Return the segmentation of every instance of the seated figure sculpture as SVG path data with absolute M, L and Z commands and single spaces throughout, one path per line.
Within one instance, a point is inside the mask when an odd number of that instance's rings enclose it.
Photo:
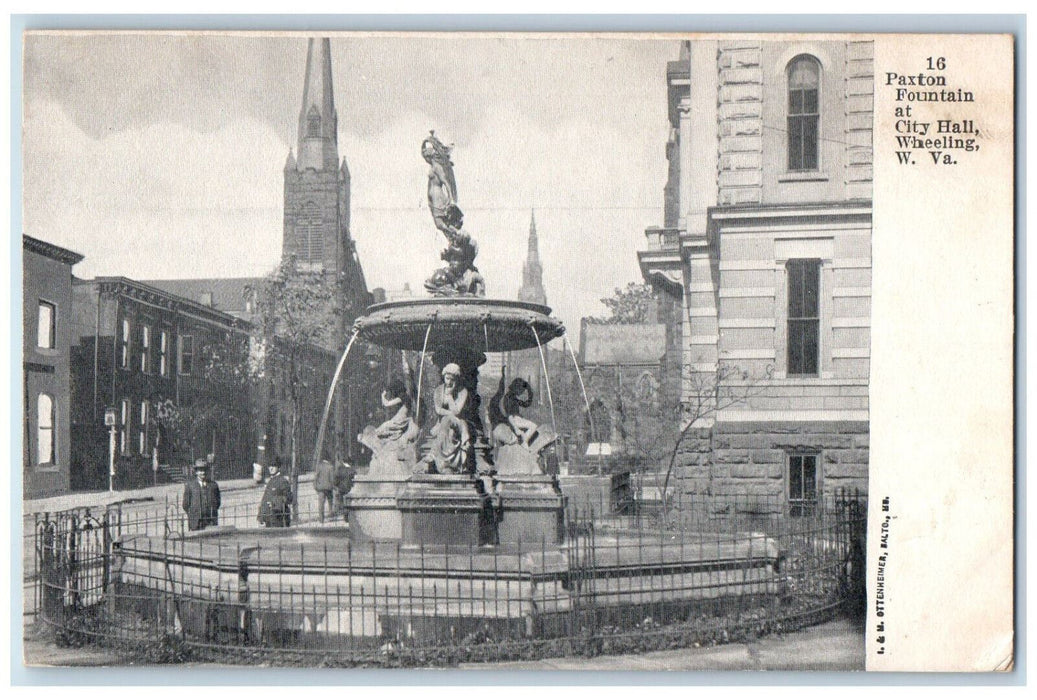
M 412 417 L 411 399 L 403 380 L 393 379 L 385 388 L 380 396 L 382 404 L 390 416 L 378 426 L 366 426 L 363 432 L 358 436 L 358 440 L 373 452 L 369 475 L 391 477 L 406 476 L 412 473 L 417 460 L 415 443 L 420 429 Z
M 431 431 L 432 441 L 428 454 L 423 461 L 432 469 L 441 473 L 457 473 L 469 470 L 472 453 L 471 448 L 471 427 L 467 419 L 470 411 L 468 390 L 460 383 L 461 369 L 456 363 L 448 363 L 442 370 L 443 382 L 436 388 L 433 398 L 433 407 L 439 419 Z
M 552 427 L 538 424 L 520 415 L 520 408 L 527 408 L 532 404 L 533 396 L 532 388 L 525 379 L 515 378 L 505 390 L 505 376 L 503 367 L 498 389 L 491 402 L 489 411 L 492 424 L 492 435 L 498 446 L 496 465 L 498 474 L 537 474 L 542 473 L 539 463 L 539 452 L 558 439 Z
M 464 422 L 454 416 L 445 416 L 437 426 L 441 433 L 436 437 L 423 461 L 428 473 L 451 474 L 458 474 L 467 471 L 467 466 L 471 450 L 471 445 L 466 436 L 467 432 Z

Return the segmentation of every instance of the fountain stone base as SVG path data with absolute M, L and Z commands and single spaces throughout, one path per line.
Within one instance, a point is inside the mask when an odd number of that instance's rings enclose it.
M 418 474 L 412 476 L 397 500 L 402 526 L 402 541 L 404 545 L 480 545 L 497 543 L 491 502 L 481 480 L 466 474 L 451 475 L 429 474 Z
M 355 478 L 352 488 L 343 498 L 342 503 L 351 532 L 355 537 L 365 540 L 400 540 L 402 536 L 402 521 L 401 514 L 397 507 L 397 498 L 406 488 L 408 476 L 372 476 L 360 475 Z
M 565 498 L 562 494 L 556 477 L 542 474 L 530 475 L 498 475 L 496 479 L 500 510 L 500 519 L 498 525 L 498 536 L 501 544 L 555 545 L 563 542 Z

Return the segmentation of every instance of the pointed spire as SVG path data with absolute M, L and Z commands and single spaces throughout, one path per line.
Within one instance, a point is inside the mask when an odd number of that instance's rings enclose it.
M 523 283 L 518 295 L 519 300 L 540 304 L 546 304 L 546 294 L 543 287 L 542 268 L 539 256 L 538 241 L 535 218 L 535 211 L 531 210 L 531 217 L 527 250 L 527 258 L 523 267 Z
M 292 170 L 296 168 L 297 164 L 293 149 L 290 148 L 286 161 L 284 168 L 286 170 Z
M 309 38 L 302 105 L 300 112 L 298 134 L 298 170 L 310 168 L 320 170 L 335 169 L 338 165 L 337 134 L 337 115 L 334 104 L 330 44 L 329 38 Z
M 529 233 L 527 259 L 527 265 L 529 265 L 531 260 L 535 260 L 539 264 L 538 242 L 535 218 L 535 210 L 531 209 L 531 219 Z

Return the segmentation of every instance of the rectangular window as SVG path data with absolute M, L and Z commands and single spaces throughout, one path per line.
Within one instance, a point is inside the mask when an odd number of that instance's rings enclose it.
M 150 373 L 151 369 L 151 340 L 150 327 L 146 325 L 142 325 L 141 329 L 140 344 L 140 369 L 142 373 Z
M 179 373 L 183 375 L 191 375 L 193 368 L 194 346 L 193 336 L 187 335 L 181 335 L 179 339 Z
M 818 454 L 790 454 L 788 458 L 788 496 L 789 512 L 792 517 L 806 517 L 813 516 L 817 510 L 817 472 Z
M 145 399 L 140 405 L 139 446 L 139 453 L 142 455 L 146 454 L 147 424 L 148 418 L 148 403 Z
M 55 463 L 54 420 L 55 422 L 54 402 L 50 395 L 42 393 L 38 395 L 37 410 L 37 463 L 41 465 L 51 465 Z
M 56 347 L 55 340 L 55 306 L 47 301 L 40 300 L 38 310 L 38 322 L 37 345 L 38 348 L 52 349 Z
M 164 377 L 168 376 L 168 355 L 169 335 L 167 331 L 164 330 L 160 332 L 159 353 L 159 374 Z
M 787 262 L 788 296 L 788 320 L 787 375 L 817 375 L 819 363 L 819 300 L 820 260 L 796 259 Z
M 130 400 L 125 398 L 121 402 L 120 425 L 121 425 L 120 440 L 120 453 L 124 454 L 128 452 L 128 439 L 129 427 L 128 422 L 130 415 Z
M 128 369 L 129 363 L 130 341 L 130 333 L 131 331 L 129 319 L 123 319 L 121 326 L 121 331 L 119 349 L 119 366 L 124 369 Z

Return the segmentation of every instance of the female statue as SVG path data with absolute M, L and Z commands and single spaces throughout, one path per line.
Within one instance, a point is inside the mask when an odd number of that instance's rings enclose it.
M 451 243 L 463 225 L 463 215 L 457 204 L 457 192 L 452 163 L 450 156 L 451 148 L 445 145 L 430 131 L 429 136 L 423 141 L 421 149 L 422 155 L 430 167 L 428 175 L 428 204 L 437 229 L 443 232 Z
M 468 465 L 470 460 L 472 439 L 470 421 L 471 408 L 468 391 L 460 382 L 461 372 L 459 365 L 451 362 L 443 367 L 442 373 L 443 381 L 436 389 L 433 396 L 433 409 L 440 418 L 431 431 L 433 439 L 426 461 L 432 463 L 440 471 L 460 471 Z

